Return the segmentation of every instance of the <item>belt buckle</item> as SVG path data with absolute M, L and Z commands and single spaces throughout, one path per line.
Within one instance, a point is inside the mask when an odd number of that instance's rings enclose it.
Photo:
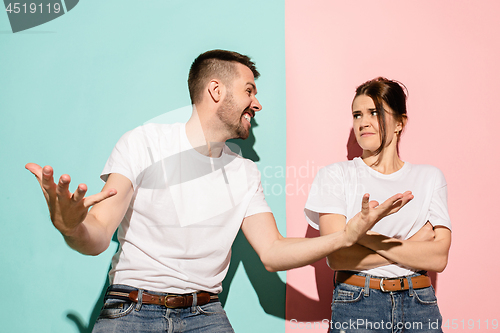
M 380 281 L 380 290 L 383 292 L 389 292 L 389 291 L 384 289 L 383 282 L 385 278 L 381 278 Z
M 173 309 L 177 308 L 177 306 L 173 305 L 175 306 L 169 306 L 168 303 L 167 303 L 170 298 L 174 298 L 178 296 L 172 295 L 167 294 L 165 297 L 164 301 L 164 305 L 166 308 Z
M 401 290 L 405 290 L 404 282 L 405 278 L 404 277 L 400 277 L 400 284 Z

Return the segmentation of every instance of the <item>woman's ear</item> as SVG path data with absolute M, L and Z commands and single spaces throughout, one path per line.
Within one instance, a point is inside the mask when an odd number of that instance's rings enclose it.
M 397 131 L 399 135 L 405 127 L 407 123 L 407 117 L 406 115 L 402 115 L 401 121 L 397 124 L 396 129 L 396 133 Z

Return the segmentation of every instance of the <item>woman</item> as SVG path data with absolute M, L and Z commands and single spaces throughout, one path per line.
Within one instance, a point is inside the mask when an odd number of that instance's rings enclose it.
M 350 161 L 335 163 L 320 170 L 315 179 L 305 209 L 306 216 L 312 227 L 319 228 L 322 235 L 344 230 L 347 221 L 360 211 L 362 196 L 368 192 L 372 199 L 381 202 L 395 193 L 412 192 L 415 198 L 397 213 L 383 218 L 353 246 L 330 254 L 327 258 L 329 266 L 336 271 L 335 289 L 332 304 L 331 332 L 359 332 L 364 331 L 391 332 L 441 332 L 441 318 L 433 288 L 425 271 L 442 272 L 446 266 L 451 239 L 451 226 L 447 208 L 447 186 L 443 175 L 440 170 L 432 166 L 411 164 L 400 159 L 398 146 L 402 132 L 407 122 L 406 105 L 406 95 L 402 85 L 398 82 L 379 77 L 358 87 L 352 104 L 353 130 L 358 143 L 363 151 L 362 156 Z

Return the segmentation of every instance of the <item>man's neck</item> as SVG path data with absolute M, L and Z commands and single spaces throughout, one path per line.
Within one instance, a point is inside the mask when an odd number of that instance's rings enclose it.
M 223 137 L 222 133 L 224 132 L 219 129 L 213 128 L 209 119 L 205 119 L 193 106 L 193 112 L 191 117 L 186 124 L 186 135 L 192 147 L 201 154 L 211 157 L 216 158 L 221 156 L 223 148 L 227 139 Z

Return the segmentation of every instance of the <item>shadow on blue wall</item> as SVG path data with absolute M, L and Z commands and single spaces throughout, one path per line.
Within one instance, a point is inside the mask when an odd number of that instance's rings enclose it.
M 266 313 L 281 318 L 285 319 L 285 309 L 286 285 L 280 278 L 277 273 L 272 273 L 267 271 L 256 253 L 246 239 L 240 229 L 233 244 L 231 260 L 228 272 L 222 284 L 224 289 L 219 296 L 223 306 L 225 306 L 232 281 L 239 265 L 242 264 L 249 279 L 258 297 L 260 305 Z M 237 139 L 228 140 L 228 142 L 238 145 L 241 150 L 241 155 L 246 158 L 256 162 L 261 159 L 253 147 L 256 141 L 256 139 L 253 133 L 253 128 L 259 126 L 252 117 L 252 125 L 249 137 L 245 140 Z
M 265 312 L 276 317 L 285 319 L 285 297 L 286 285 L 280 278 L 277 273 L 268 272 L 264 267 L 257 254 L 252 248 L 240 230 L 233 244 L 231 260 L 228 272 L 223 283 L 223 292 L 219 295 L 222 305 L 225 306 L 232 281 L 240 262 L 244 267 L 247 275 L 258 297 L 260 303 Z M 76 312 L 71 311 L 66 314 L 67 318 L 74 323 L 80 333 L 91 333 L 95 322 L 99 315 L 109 283 L 107 278 L 98 300 L 95 305 L 87 324 L 83 320 Z M 260 159 L 253 147 L 256 141 L 253 131 L 251 129 L 249 137 L 245 140 L 236 139 L 232 140 L 228 140 L 230 147 L 239 146 L 242 156 L 254 161 L 259 161 Z M 252 129 L 259 125 L 252 119 Z M 115 234 L 113 237 L 113 242 L 119 243 Z
M 82 318 L 76 312 L 72 311 L 67 313 L 66 317 L 76 325 L 80 333 L 91 333 L 93 329 L 95 323 L 99 315 L 102 306 L 104 302 L 104 298 L 108 287 L 109 287 L 109 280 L 106 276 L 105 282 L 106 281 L 101 291 L 99 298 L 96 303 L 89 319 L 88 324 L 83 322 Z M 119 244 L 116 231 L 112 238 L 112 242 Z M 111 268 L 111 263 L 108 270 L 108 273 Z M 119 248 L 118 246 L 116 252 L 118 252 Z

